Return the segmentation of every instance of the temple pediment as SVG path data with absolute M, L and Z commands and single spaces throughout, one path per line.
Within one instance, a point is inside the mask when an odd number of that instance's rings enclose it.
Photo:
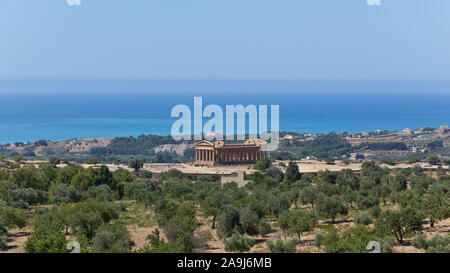
M 204 140 L 198 142 L 194 145 L 199 146 L 213 146 L 215 145 L 211 142 Z

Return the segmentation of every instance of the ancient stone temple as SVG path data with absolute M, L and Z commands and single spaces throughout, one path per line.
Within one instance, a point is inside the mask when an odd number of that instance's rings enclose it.
M 226 144 L 222 141 L 217 141 L 213 143 L 205 140 L 196 143 L 195 150 L 195 163 L 199 165 L 229 164 L 243 164 L 254 163 L 261 158 L 267 157 L 267 153 L 262 147 L 268 143 L 264 141 L 256 139 L 257 140 L 248 140 L 240 144 Z

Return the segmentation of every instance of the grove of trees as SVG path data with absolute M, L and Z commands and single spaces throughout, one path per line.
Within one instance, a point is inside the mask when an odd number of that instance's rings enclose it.
M 450 216 L 450 177 L 445 170 L 431 173 L 416 167 L 405 169 L 386 169 L 373 162 L 364 162 L 360 174 L 348 169 L 339 172 L 323 171 L 313 174 L 301 174 L 296 163 L 290 162 L 284 172 L 271 164 L 270 160 L 258 163 L 258 170 L 247 177 L 251 180 L 242 188 L 233 182 L 221 184 L 215 176 L 187 176 L 177 170 L 171 170 L 159 176 L 141 175 L 142 161 L 136 160 L 129 164 L 136 172 L 120 169 L 113 171 L 102 165 L 86 168 L 73 163 L 57 169 L 55 160 L 49 163 L 42 163 L 37 167 L 25 164 L 21 168 L 0 170 L 0 249 L 8 248 L 7 236 L 10 230 L 29 226 L 32 231 L 25 245 L 25 252 L 68 252 L 67 243 L 73 238 L 77 239 L 83 252 L 134 252 L 157 253 L 170 252 L 179 253 L 202 251 L 215 236 L 222 241 L 226 251 L 235 252 L 251 251 L 257 242 L 256 237 L 264 238 L 267 249 L 272 252 L 283 253 L 296 252 L 298 247 L 308 243 L 304 236 L 315 236 L 315 245 L 326 252 L 367 252 L 366 246 L 369 241 L 380 241 L 384 252 L 392 252 L 394 244 L 402 244 L 416 236 L 415 245 L 431 252 L 448 252 L 448 238 L 424 238 L 421 234 L 427 224 L 431 229 Z M 136 248 L 129 230 L 131 225 L 152 225 L 154 231 L 148 237 L 144 246 Z M 344 229 L 337 229 L 335 225 L 354 221 L 354 226 Z M 327 139 L 322 139 L 318 144 L 327 145 Z

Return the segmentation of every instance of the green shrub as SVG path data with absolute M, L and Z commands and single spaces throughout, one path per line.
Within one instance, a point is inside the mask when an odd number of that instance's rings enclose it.
M 135 181 L 133 182 L 125 183 L 124 188 L 124 196 L 126 199 L 133 200 L 144 203 L 145 205 L 149 205 L 154 204 L 159 197 L 162 190 L 160 186 L 155 182 Z
M 8 202 L 9 198 L 9 194 L 8 194 L 10 190 L 13 190 L 17 188 L 16 184 L 10 181 L 4 180 L 6 181 L 0 181 L 0 199 L 5 200 L 3 201 Z
M 424 233 L 420 232 L 413 238 L 412 242 L 411 242 L 414 247 L 421 249 L 426 249 L 428 247 L 426 235 Z
M 379 230 L 391 232 L 394 235 L 398 242 L 402 243 L 405 235 L 413 232 L 420 231 L 422 228 L 423 215 L 414 208 L 407 207 L 405 208 L 400 208 L 400 210 L 388 210 L 383 212 L 380 217 L 377 221 L 376 225 Z
M 275 182 L 279 182 L 283 181 L 284 177 L 284 173 L 278 168 L 274 167 L 270 167 L 266 169 L 265 172 L 267 175 L 268 176 L 272 178 Z
M 70 224 L 73 230 L 79 234 L 85 237 L 89 240 L 94 236 L 96 231 L 104 223 L 109 223 L 111 220 L 119 218 L 119 214 L 117 206 L 112 203 L 99 202 L 97 201 L 91 200 L 86 202 L 77 204 L 71 208 L 69 213 L 70 217 Z
M 173 179 L 173 180 L 166 181 L 163 186 L 164 193 L 165 193 L 170 197 L 179 200 L 183 200 L 184 197 L 191 192 L 191 188 L 189 186 L 182 182 L 177 179 Z
M 417 248 L 425 249 L 427 253 L 450 253 L 450 236 L 444 236 L 436 235 L 432 237 L 432 238 L 428 240 L 426 239 L 426 235 L 422 233 L 417 234 L 412 241 L 412 245 Z
M 228 240 L 225 240 L 225 250 L 229 252 L 237 252 L 241 253 L 250 250 L 251 247 L 255 244 L 255 240 L 249 237 L 245 236 L 242 235 L 238 233 L 234 233 Z
M 6 249 L 7 245 L 6 239 L 7 233 L 7 229 L 5 225 L 3 223 L 1 219 L 0 220 L 0 250 Z
M 50 234 L 62 231 L 64 228 L 68 229 L 69 224 L 62 214 L 59 211 L 57 207 L 53 207 L 49 209 L 45 208 L 37 209 L 35 213 L 34 220 L 34 233 L 43 233 Z
M 108 185 L 100 185 L 98 186 L 93 186 L 89 188 L 86 194 L 87 198 L 92 199 L 103 202 L 109 201 L 113 201 L 114 200 L 113 196 L 113 192 Z
M 396 162 L 395 160 L 391 158 L 388 158 L 383 161 L 383 162 L 389 165 L 394 166 L 395 166 Z
M 380 206 L 374 206 L 370 208 L 369 211 L 371 216 L 375 218 L 378 218 L 381 214 L 382 210 L 381 210 Z
M 434 235 L 428 242 L 428 244 L 427 253 L 450 253 L 450 236 L 446 236 Z
M 323 244 L 327 253 L 367 253 L 368 251 L 366 248 L 368 243 L 371 241 L 377 241 L 377 237 L 375 236 L 374 231 L 363 226 L 358 226 L 339 233 L 335 230 L 328 232 L 325 237 Z
M 330 196 L 332 197 L 326 197 L 319 199 L 319 202 L 317 206 L 317 211 L 319 215 L 325 218 L 329 219 L 331 218 L 333 223 L 335 222 L 335 218 L 339 215 L 347 215 L 348 213 L 348 209 L 340 198 L 335 196 Z
M 25 252 L 28 253 L 67 253 L 70 251 L 66 249 L 68 241 L 65 238 L 64 234 L 61 232 L 56 232 L 54 233 L 33 233 L 28 239 L 25 244 Z
M 356 224 L 367 225 L 371 224 L 372 223 L 372 219 L 370 214 L 366 212 L 365 212 L 358 214 L 355 218 L 355 220 L 354 220 Z
M 414 164 L 420 161 L 416 158 L 414 157 L 413 157 L 408 160 L 408 164 Z
M 239 209 L 233 206 L 228 205 L 223 208 L 222 212 L 217 218 L 217 230 L 219 237 L 223 238 L 232 235 L 239 227 Z
M 178 249 L 182 252 L 192 252 L 193 248 L 195 247 L 193 239 L 194 235 L 193 234 L 198 225 L 196 218 L 196 209 L 192 204 L 184 203 L 179 203 L 173 200 L 168 200 L 162 197 L 161 201 L 158 201 L 155 208 L 155 212 L 157 213 L 157 221 L 159 225 L 163 227 L 170 244 L 176 244 Z
M 96 233 L 92 241 L 93 249 L 95 252 L 106 253 L 125 253 L 130 251 L 134 243 L 130 238 L 130 236 L 125 226 L 116 222 L 115 224 L 102 226 Z
M 321 232 L 317 232 L 315 238 L 315 246 L 317 247 L 321 247 L 323 244 L 323 242 L 325 238 L 325 234 Z
M 5 206 L 7 207 L 0 207 L 0 219 L 6 227 L 11 228 L 15 227 L 22 228 L 26 226 L 26 218 L 25 213 L 23 210 L 16 208 Z
M 436 155 L 432 155 L 427 158 L 427 162 L 433 165 L 436 165 L 440 163 L 440 160 L 438 156 Z
M 378 242 L 380 243 L 381 248 L 381 252 L 384 253 L 393 253 L 393 250 L 395 239 L 391 237 L 382 237 L 384 238 L 379 238 Z
M 271 160 L 268 158 L 262 158 L 258 160 L 257 161 L 254 168 L 257 170 L 264 170 L 270 167 L 271 165 Z
M 258 234 L 258 228 L 259 220 L 257 215 L 249 208 L 245 208 L 240 210 L 239 215 L 239 221 L 242 233 L 246 233 L 249 235 L 254 235 Z
M 82 198 L 82 193 L 77 189 L 73 186 L 69 186 L 64 184 L 60 184 L 55 190 L 51 199 L 51 203 L 65 203 L 80 202 Z
M 371 196 L 366 196 L 358 195 L 356 202 L 357 205 L 360 210 L 365 210 L 371 208 L 375 206 L 378 206 L 379 202 L 379 200 L 377 197 Z
M 260 220 L 258 226 L 258 234 L 263 235 L 263 236 L 271 232 L 271 226 L 265 218 L 264 218 Z
M 17 207 L 30 206 L 45 203 L 48 201 L 48 193 L 44 191 L 31 188 L 17 188 L 19 189 L 10 190 L 9 193 L 9 203 L 14 206 Z
M 296 246 L 299 242 L 299 240 L 295 238 L 294 238 L 284 243 L 281 239 L 277 239 L 277 240 L 274 244 L 274 242 L 269 240 L 266 244 L 271 252 L 272 253 L 295 253 L 296 251 Z

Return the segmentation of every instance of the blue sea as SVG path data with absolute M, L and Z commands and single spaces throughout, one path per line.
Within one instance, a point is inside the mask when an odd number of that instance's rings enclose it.
M 95 138 L 125 136 L 138 136 L 142 134 L 168 135 L 176 118 L 170 118 L 172 106 L 179 104 L 185 104 L 193 108 L 193 96 L 203 96 L 203 105 L 216 104 L 224 107 L 231 104 L 280 105 L 280 130 L 315 133 L 372 131 L 377 129 L 390 130 L 401 130 L 407 127 L 412 129 L 432 126 L 450 125 L 450 82 L 442 81 L 424 81 L 306 80 L 153 80 L 128 79 L 124 80 L 92 79 L 90 80 L 0 80 L 0 143 L 7 143 L 33 141 L 40 139 L 59 140 L 78 138 Z

